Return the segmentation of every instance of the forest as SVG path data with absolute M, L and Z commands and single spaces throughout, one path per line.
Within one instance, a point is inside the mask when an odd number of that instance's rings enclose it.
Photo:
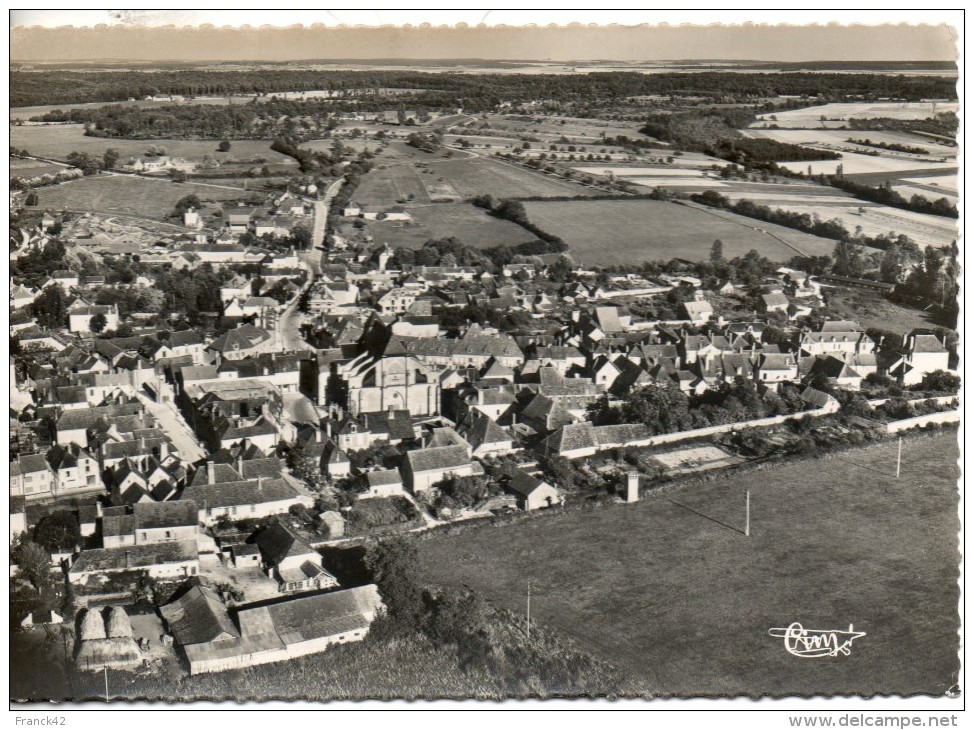
M 61 70 L 15 71 L 10 74 L 10 106 L 124 101 L 159 94 L 176 94 L 186 96 L 212 96 L 232 94 L 271 94 L 289 91 L 329 90 L 360 95 L 379 94 L 382 89 L 410 89 L 440 92 L 470 110 L 489 108 L 499 101 L 543 98 L 561 101 L 622 98 L 637 95 L 658 95 L 768 98 L 783 95 L 819 97 L 824 101 L 838 101 L 847 97 L 915 100 L 933 98 L 956 100 L 955 79 L 948 77 L 834 73 L 750 73 L 716 72 L 653 74 L 626 72 L 598 72 L 569 75 L 438 74 L 409 71 L 215 70 L 181 70 L 97 72 Z

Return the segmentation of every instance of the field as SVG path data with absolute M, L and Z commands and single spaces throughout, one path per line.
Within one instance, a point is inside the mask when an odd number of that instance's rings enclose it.
M 901 335 L 909 333 L 918 328 L 930 328 L 938 325 L 926 312 L 892 302 L 878 293 L 862 290 L 827 287 L 822 290 L 828 293 L 830 318 L 855 321 L 865 328 L 875 327 L 894 332 Z
M 649 494 L 639 504 L 565 513 L 500 527 L 432 537 L 419 545 L 427 581 L 442 585 L 468 585 L 503 607 L 523 612 L 528 579 L 532 586 L 532 615 L 539 623 L 568 633 L 593 654 L 641 679 L 657 694 L 699 695 L 928 694 L 940 696 L 957 681 L 959 645 L 956 432 L 904 441 L 902 479 L 892 479 L 897 446 L 892 441 L 836 456 L 786 465 L 759 478 L 749 474 Z M 850 624 L 867 635 L 854 642 L 849 656 L 814 659 L 792 657 L 769 631 L 796 621 L 808 628 L 846 630 Z M 743 536 L 745 488 L 751 491 L 751 537 Z
M 900 177 L 895 173 L 903 173 L 923 169 L 940 170 L 941 176 L 957 172 L 956 162 L 940 162 L 925 158 L 916 157 L 912 158 L 900 157 L 872 156 L 847 152 L 842 152 L 840 160 L 827 160 L 792 162 L 780 162 L 780 166 L 795 172 L 807 173 L 810 167 L 812 175 L 824 174 L 829 175 L 836 174 L 837 167 L 841 164 L 845 175 L 871 174 L 886 174 L 890 177 Z
M 529 197 L 582 196 L 592 194 L 590 189 L 522 168 L 516 165 L 481 158 L 479 159 L 453 160 L 430 163 L 430 168 L 437 178 L 442 177 L 463 197 L 471 197 L 481 194 L 489 194 L 498 198 Z
M 419 249 L 427 240 L 444 238 L 452 236 L 469 245 L 482 248 L 503 244 L 514 245 L 534 240 L 535 236 L 515 223 L 490 216 L 485 211 L 470 204 L 459 203 L 406 207 L 413 219 L 410 223 L 395 221 L 377 221 L 368 223 L 368 228 L 376 242 Z
M 246 200 L 255 193 L 239 189 L 193 183 L 175 183 L 164 180 L 115 175 L 100 175 L 37 190 L 40 207 L 46 209 L 109 213 L 157 219 L 162 219 L 172 211 L 176 202 L 185 196 L 195 194 L 203 201 Z
M 779 142 L 829 148 L 834 147 L 853 148 L 861 150 L 870 150 L 869 146 L 855 145 L 848 142 L 849 139 L 869 140 L 875 143 L 896 144 L 924 149 L 928 155 L 936 157 L 956 156 L 957 148 L 934 143 L 928 138 L 903 132 L 887 131 L 876 131 L 805 129 L 750 129 L 744 131 L 745 137 L 771 139 Z M 875 149 L 881 154 L 886 156 L 917 157 L 911 153 Z
M 833 241 L 721 211 L 653 200 L 526 202 L 525 206 L 529 219 L 543 229 L 562 238 L 570 247 L 569 253 L 579 262 L 594 264 L 632 264 L 647 260 L 667 260 L 676 257 L 694 260 L 707 260 L 714 239 L 722 239 L 727 259 L 742 255 L 753 249 L 773 260 L 787 261 L 800 252 L 807 255 L 831 254 L 835 245 Z
M 108 148 L 114 148 L 120 152 L 120 164 L 126 162 L 128 158 L 143 155 L 150 145 L 165 147 L 168 155 L 175 158 L 184 158 L 191 161 L 201 161 L 205 155 L 210 155 L 222 163 L 228 159 L 245 160 L 262 157 L 270 164 L 283 164 L 297 168 L 297 163 L 293 159 L 270 149 L 271 140 L 233 140 L 230 152 L 217 152 L 218 140 L 140 140 L 88 137 L 83 134 L 83 125 L 57 125 L 23 126 L 10 125 L 10 145 L 20 149 L 26 149 L 31 155 L 63 161 L 71 152 L 83 152 L 100 158 Z
M 882 118 L 889 118 L 906 120 L 931 118 L 938 114 L 950 111 L 957 113 L 959 104 L 955 102 L 919 103 L 869 102 L 867 103 L 832 103 L 799 109 L 760 115 L 754 126 L 766 123 L 775 123 L 784 128 L 803 127 L 820 127 L 822 116 L 827 120 L 836 120 Z
M 71 169 L 62 165 L 35 160 L 9 157 L 9 167 L 10 177 L 17 177 L 28 179 L 41 176 L 47 174 L 53 175 L 59 172 Z

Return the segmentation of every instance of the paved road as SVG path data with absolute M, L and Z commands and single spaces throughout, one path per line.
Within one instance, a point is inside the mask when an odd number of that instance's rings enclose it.
M 316 276 L 320 274 L 323 252 L 319 248 L 323 246 L 330 203 L 338 192 L 345 179 L 341 178 L 330 185 L 326 192 L 323 200 L 314 201 L 314 210 L 311 249 L 302 253 L 301 258 L 311 268 L 311 273 L 301 291 L 281 314 L 277 322 L 278 338 L 285 350 L 295 351 L 315 349 L 301 336 L 300 328 L 304 315 L 298 310 L 297 305 L 303 293 L 313 285 Z
M 138 398 L 145 405 L 146 409 L 159 423 L 162 430 L 168 435 L 184 461 L 195 462 L 203 458 L 207 453 L 196 438 L 175 406 L 170 404 L 160 404 L 139 393 Z

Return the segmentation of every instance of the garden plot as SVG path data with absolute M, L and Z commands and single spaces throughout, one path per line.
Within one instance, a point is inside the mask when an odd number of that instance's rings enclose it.
M 745 461 L 740 457 L 730 454 L 715 446 L 696 446 L 652 455 L 650 461 L 655 461 L 670 475 L 685 474 L 730 466 Z

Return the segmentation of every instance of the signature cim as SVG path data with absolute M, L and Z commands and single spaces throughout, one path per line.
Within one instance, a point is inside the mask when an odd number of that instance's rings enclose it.
M 800 622 L 794 622 L 785 628 L 773 628 L 769 630 L 769 635 L 778 638 L 783 638 L 786 651 L 793 656 L 804 658 L 845 656 L 850 654 L 853 641 L 866 635 L 865 632 L 855 631 L 851 623 L 847 631 L 839 630 L 805 629 Z

